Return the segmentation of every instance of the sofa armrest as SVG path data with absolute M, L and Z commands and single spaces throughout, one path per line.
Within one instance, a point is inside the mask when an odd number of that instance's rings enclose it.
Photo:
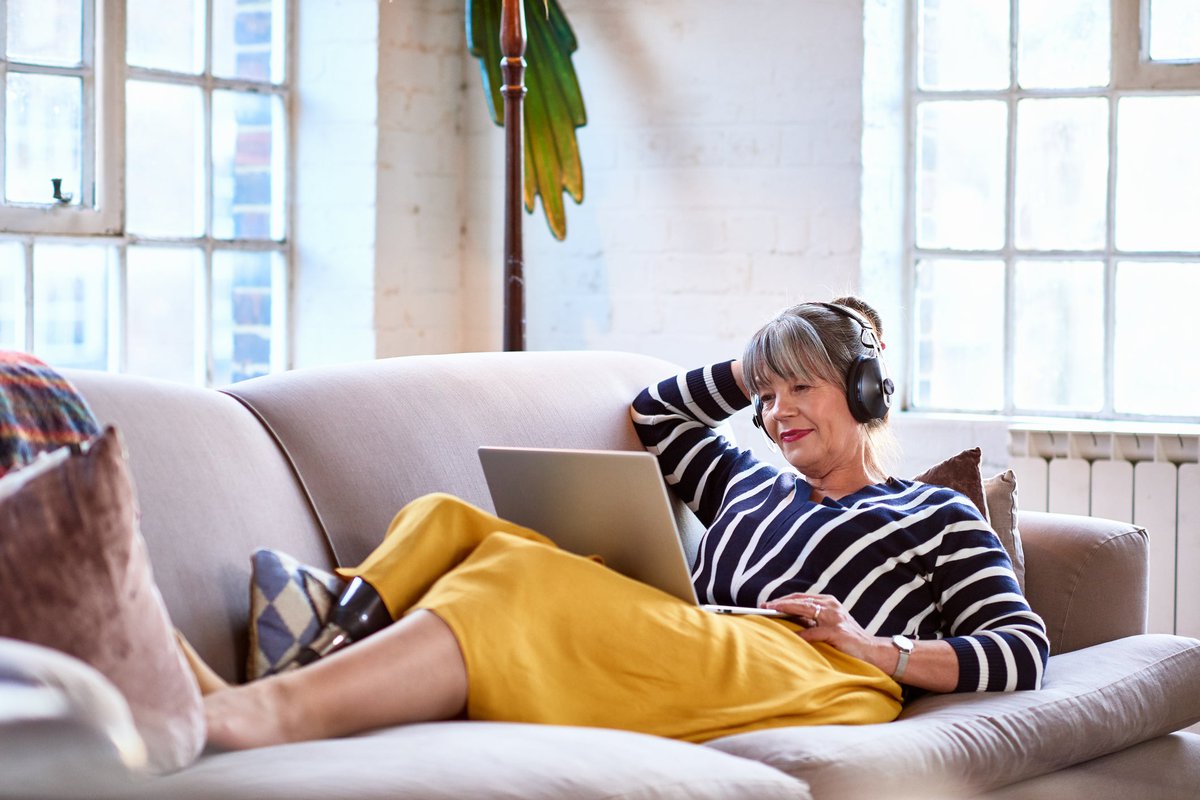
M 1052 653 L 1062 653 L 1145 632 L 1148 607 L 1148 538 L 1145 529 L 1132 524 L 1091 517 L 1041 512 L 1021 511 L 1019 519 L 1021 541 L 1024 550 L 1026 594 L 1031 606 L 1046 622 Z
M 81 660 L 55 650 L 8 638 L 0 638 L 0 797 L 98 797 L 131 787 L 142 775 L 146 759 L 145 744 L 134 725 L 129 706 L 117 688 L 99 672 Z

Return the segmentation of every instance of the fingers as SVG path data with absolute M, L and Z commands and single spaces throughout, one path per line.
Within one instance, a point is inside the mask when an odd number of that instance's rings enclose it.
M 814 624 L 819 614 L 818 609 L 811 601 L 788 598 L 780 598 L 763 604 L 764 608 L 772 609 L 788 615 L 806 625 Z
M 870 657 L 875 640 L 843 607 L 840 601 L 831 595 L 803 593 L 794 593 L 763 603 L 764 607 L 778 610 L 791 616 L 805 626 L 804 630 L 796 631 L 796 635 L 810 643 L 824 642 L 851 656 L 865 660 Z
M 840 602 L 829 595 L 794 593 L 763 603 L 764 607 L 773 609 L 797 618 L 809 627 L 839 624 L 843 615 Z

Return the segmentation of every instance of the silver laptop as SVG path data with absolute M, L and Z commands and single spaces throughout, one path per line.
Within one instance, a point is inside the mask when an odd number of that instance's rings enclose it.
M 479 455 L 497 515 L 547 536 L 563 549 L 581 555 L 600 555 L 608 567 L 691 603 L 699 605 L 668 494 L 655 457 L 646 452 L 494 447 L 479 447 Z M 705 609 L 718 613 L 784 616 L 777 611 L 749 607 L 702 605 Z

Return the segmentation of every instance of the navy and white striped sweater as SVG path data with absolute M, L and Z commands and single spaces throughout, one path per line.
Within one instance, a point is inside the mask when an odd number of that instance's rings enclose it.
M 958 691 L 1009 691 L 1039 687 L 1049 650 L 1044 624 L 1025 602 L 1002 544 L 967 497 L 947 488 L 893 478 L 836 500 L 810 501 L 811 487 L 802 477 L 759 460 L 712 429 L 751 402 L 738 387 L 729 361 L 662 381 L 642 391 L 632 404 L 632 419 L 643 445 L 657 456 L 666 481 L 706 526 L 692 574 L 697 593 L 704 602 L 750 606 L 794 592 L 824 593 L 838 597 L 846 609 L 870 634 L 947 640 L 959 659 Z

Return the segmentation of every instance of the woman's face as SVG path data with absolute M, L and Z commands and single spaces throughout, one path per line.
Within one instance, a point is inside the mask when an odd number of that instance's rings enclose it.
M 817 379 L 805 383 L 773 376 L 769 385 L 760 392 L 764 430 L 777 444 L 788 462 L 808 478 L 821 478 L 836 471 L 863 470 L 862 443 L 859 425 L 850 412 L 844 392 L 839 386 Z

